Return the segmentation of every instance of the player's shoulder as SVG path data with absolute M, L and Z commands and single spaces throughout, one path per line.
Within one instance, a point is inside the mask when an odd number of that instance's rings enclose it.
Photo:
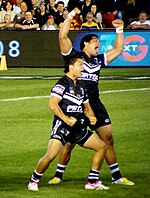
M 65 85 L 67 81 L 67 76 L 65 74 L 64 76 L 60 78 L 56 84 Z
M 52 88 L 52 92 L 54 92 L 58 94 L 61 94 L 61 96 L 64 92 L 66 88 L 66 81 L 65 77 L 63 77 L 59 79 Z
M 103 60 L 104 58 L 104 53 L 100 53 L 102 54 L 98 54 L 96 57 L 99 59 L 97 60 Z
M 78 51 L 73 47 L 69 52 L 68 54 L 62 54 L 65 61 L 66 61 L 72 57 L 77 56 L 81 56 L 82 54 L 82 52 Z

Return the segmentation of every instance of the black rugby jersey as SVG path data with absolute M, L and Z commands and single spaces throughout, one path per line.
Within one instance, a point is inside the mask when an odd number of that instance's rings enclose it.
M 59 105 L 65 115 L 71 116 L 76 118 L 76 119 L 80 118 L 79 119 L 84 115 L 83 110 L 82 104 L 87 103 L 88 101 L 87 95 L 85 89 L 80 86 L 78 82 L 78 80 L 76 86 L 74 84 L 73 80 L 68 77 L 66 75 L 60 79 L 53 87 L 51 91 L 51 95 L 55 96 L 61 99 Z
M 94 96 L 94 97 L 99 98 L 99 94 L 98 85 L 100 73 L 100 68 L 105 66 L 105 61 L 104 54 L 100 54 L 96 56 L 89 58 L 85 53 L 81 51 L 82 52 L 76 51 L 73 47 L 70 53 L 65 55 L 63 54 L 62 54 L 65 61 L 66 63 L 71 56 L 75 54 L 79 54 L 84 61 L 84 71 L 82 73 L 82 77 L 78 80 L 81 80 L 82 85 L 87 91 L 89 99 L 90 98 Z

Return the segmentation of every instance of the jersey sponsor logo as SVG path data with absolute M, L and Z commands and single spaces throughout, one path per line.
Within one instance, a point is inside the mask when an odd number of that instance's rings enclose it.
M 61 86 L 63 85 L 58 84 L 56 85 L 52 88 L 52 92 L 54 92 L 58 94 L 63 95 L 63 93 L 65 89 L 65 87 Z
M 81 106 L 73 105 L 68 105 L 67 110 L 67 112 L 75 112 L 82 113 L 83 111 Z
M 90 74 L 83 72 L 82 73 L 82 80 L 88 80 L 97 82 L 98 80 L 98 75 L 94 74 Z

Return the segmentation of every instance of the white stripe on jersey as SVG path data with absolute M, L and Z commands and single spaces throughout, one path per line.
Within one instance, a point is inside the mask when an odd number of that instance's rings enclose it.
M 52 88 L 52 92 L 58 93 L 59 95 L 63 95 L 63 93 L 65 89 L 65 87 L 63 85 L 57 84 Z
M 85 104 L 90 101 L 88 100 L 90 99 L 87 99 L 87 100 L 82 103 Z
M 58 128 L 62 123 L 62 121 L 58 120 L 57 120 L 53 129 L 52 130 L 51 135 L 57 134 L 56 133 Z
M 55 93 L 51 93 L 50 96 L 54 96 L 60 99 L 61 99 L 63 98 L 59 95 Z
M 63 98 L 67 99 L 72 102 L 78 105 L 81 105 L 83 102 L 83 97 L 81 97 L 79 98 L 71 94 L 67 93 L 63 95 Z
M 104 55 L 104 63 L 107 67 L 107 57 L 105 52 Z
M 100 70 L 101 65 L 97 64 L 99 65 L 93 65 L 92 63 L 92 65 L 84 61 L 84 68 L 87 72 L 92 73 L 93 73 Z
M 71 53 L 72 49 L 72 46 L 69 51 L 67 52 L 69 53 L 64 54 L 66 53 L 61 52 L 62 55 L 65 56 L 69 55 Z

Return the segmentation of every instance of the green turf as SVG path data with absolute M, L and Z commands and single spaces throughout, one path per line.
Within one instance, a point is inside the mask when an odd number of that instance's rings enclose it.
M 150 168 L 150 157 L 149 153 L 150 147 L 149 141 L 150 137 L 150 122 L 149 118 L 150 106 L 150 90 L 136 90 L 142 88 L 150 88 L 150 80 L 101 80 L 100 89 L 102 91 L 101 98 L 109 112 L 113 125 L 113 130 L 118 161 L 121 171 L 123 175 L 135 182 L 136 186 L 120 186 L 111 184 L 111 176 L 107 165 L 104 162 L 100 176 L 104 183 L 110 187 L 110 191 L 89 191 L 84 189 L 84 187 L 90 167 L 91 157 L 93 152 L 82 148 L 78 146 L 73 150 L 71 159 L 64 176 L 64 181 L 60 185 L 50 186 L 46 183 L 54 174 L 58 158 L 56 158 L 44 175 L 40 183 L 40 192 L 31 192 L 27 191 L 27 184 L 38 160 L 46 152 L 52 121 L 52 115 L 49 111 L 48 106 L 49 98 L 34 98 L 26 100 L 12 101 L 1 101 L 2 99 L 6 99 L 33 96 L 48 96 L 52 87 L 56 80 L 40 80 L 36 79 L 30 80 L 6 80 L 0 79 L 0 135 L 1 133 L 0 144 L 0 197 L 5 198 L 44 198 L 48 197 L 57 198 L 96 198 L 100 197 L 111 198 L 146 198 L 150 197 Z M 116 70 L 118 73 L 111 69 L 102 71 L 103 76 L 108 73 L 114 76 L 121 74 L 127 76 L 149 76 L 148 69 L 139 71 L 135 69 L 126 69 L 122 74 L 122 70 Z M 48 76 L 47 72 L 34 69 L 28 70 L 28 73 L 22 69 L 22 75 L 43 75 Z M 14 69 L 11 75 L 21 75 L 18 69 Z M 124 90 L 124 92 L 120 92 L 104 93 L 109 90 Z M 62 74 L 61 70 L 56 72 Z M 128 89 L 136 89 L 131 91 Z M 6 73 L 10 72 L 9 69 Z

